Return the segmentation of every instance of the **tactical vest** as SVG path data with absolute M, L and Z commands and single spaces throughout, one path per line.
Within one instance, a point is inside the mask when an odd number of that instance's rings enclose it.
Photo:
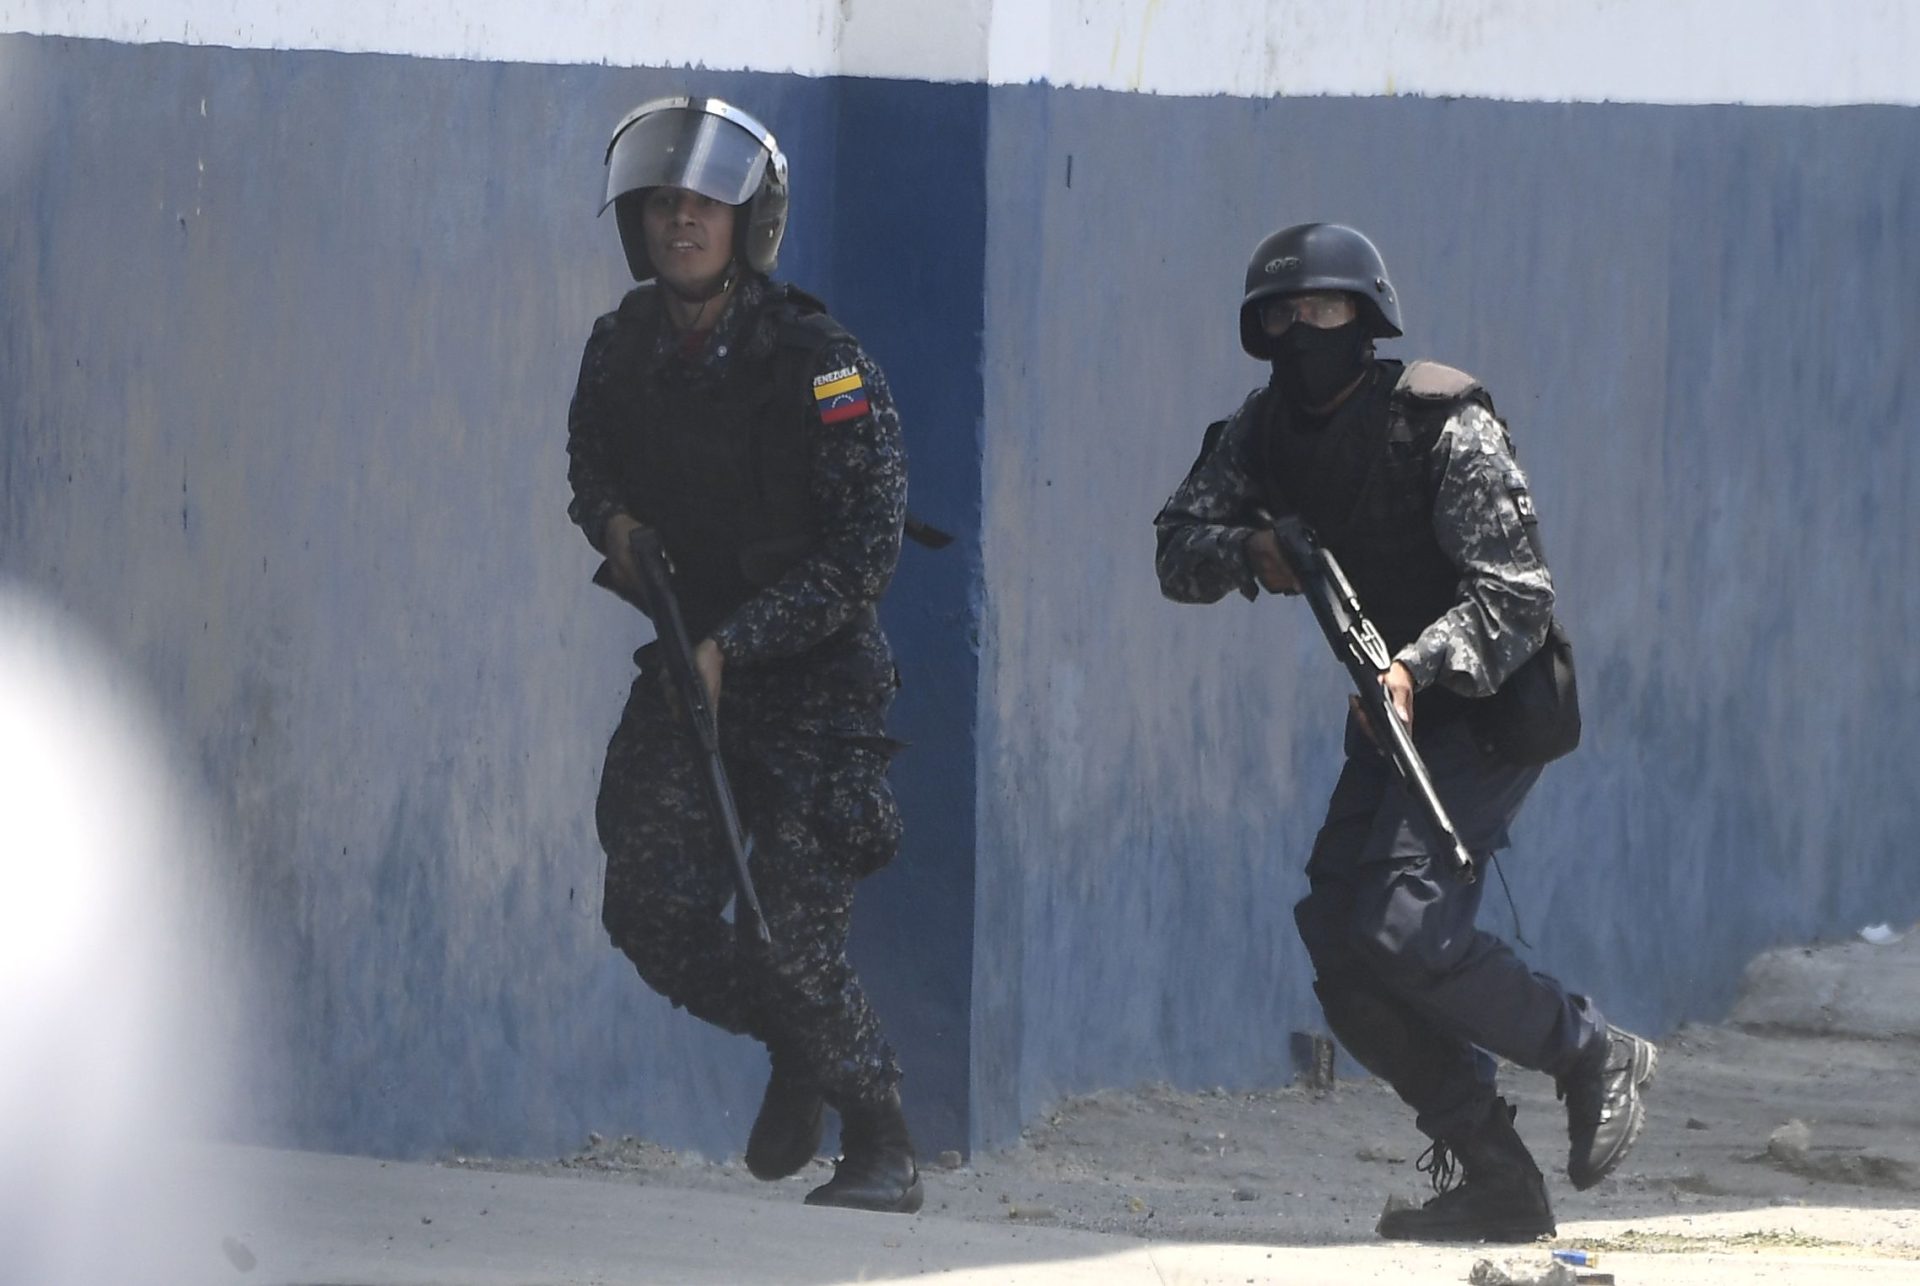
M 761 317 L 771 312 L 773 346 L 764 356 L 735 352 L 716 375 L 671 369 L 676 363 L 651 364 L 659 307 L 647 285 L 630 292 L 617 312 L 615 341 L 608 358 L 612 370 L 633 373 L 614 381 L 621 433 L 618 463 L 631 512 L 658 531 L 673 567 L 673 585 L 691 638 L 706 636 L 755 592 L 775 582 L 813 547 L 816 538 L 809 490 L 809 445 L 814 429 L 809 376 L 822 348 L 847 334 L 815 299 L 792 287 L 771 283 Z M 749 317 L 739 331 L 742 345 L 762 322 Z
M 1277 511 L 1299 512 L 1340 562 L 1361 603 L 1391 652 L 1397 652 L 1454 605 L 1460 573 L 1441 549 L 1433 531 L 1435 484 L 1428 457 L 1446 421 L 1469 399 L 1492 408 L 1482 387 L 1459 371 L 1424 362 L 1405 369 L 1399 362 L 1379 361 L 1363 384 L 1321 429 L 1301 431 L 1267 391 L 1262 404 L 1263 480 Z M 1465 698 L 1434 685 L 1418 694 L 1416 716 L 1429 725 L 1462 712 Z

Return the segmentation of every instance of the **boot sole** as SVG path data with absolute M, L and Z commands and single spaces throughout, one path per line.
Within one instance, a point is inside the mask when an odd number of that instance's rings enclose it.
M 1651 1042 L 1636 1036 L 1626 1132 L 1621 1141 L 1604 1160 L 1596 1164 L 1590 1173 L 1575 1175 L 1569 1168 L 1569 1177 L 1576 1189 L 1584 1191 L 1597 1185 L 1612 1173 L 1631 1151 L 1644 1129 L 1646 1116 L 1643 1096 L 1654 1077 L 1658 1062 L 1658 1050 Z
M 798 1156 L 770 1160 L 750 1155 L 746 1157 L 746 1164 L 751 1176 L 760 1181 L 771 1182 L 782 1180 L 799 1173 L 818 1156 L 817 1145 L 815 1150 L 802 1157 Z
M 1557 1236 L 1557 1226 L 1551 1222 L 1541 1225 L 1537 1223 L 1498 1224 L 1453 1230 L 1430 1230 L 1408 1229 L 1390 1232 L 1384 1218 L 1376 1229 L 1377 1234 L 1384 1240 L 1449 1244 L 1485 1242 L 1507 1244 L 1523 1244 Z
M 900 1198 L 892 1202 L 872 1202 L 845 1199 L 822 1188 L 809 1193 L 803 1204 L 817 1207 L 847 1209 L 874 1213 L 913 1214 L 919 1212 L 924 1203 L 924 1189 L 921 1181 L 917 1176 L 913 1183 Z

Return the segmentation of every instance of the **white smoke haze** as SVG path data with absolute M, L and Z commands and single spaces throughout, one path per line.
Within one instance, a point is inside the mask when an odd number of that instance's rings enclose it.
M 233 1203 L 201 1180 L 196 1148 L 221 1121 L 232 1033 L 239 1031 L 237 969 L 219 945 L 226 920 L 213 896 L 218 871 L 204 814 L 174 773 L 152 717 L 125 674 L 68 619 L 15 586 L 0 581 L 0 1282 L 16 1286 L 162 1286 L 241 1280 L 222 1238 L 240 1223 Z

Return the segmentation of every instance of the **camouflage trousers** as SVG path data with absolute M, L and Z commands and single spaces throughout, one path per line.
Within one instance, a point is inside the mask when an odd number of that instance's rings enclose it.
M 753 849 L 750 870 L 774 941 L 771 949 L 739 940 L 722 913 L 733 892 L 728 861 L 703 792 L 696 742 L 662 696 L 656 674 L 646 669 L 638 677 L 608 749 L 595 813 L 607 859 L 602 919 L 612 940 L 653 990 L 707 1023 L 760 1040 L 808 1070 L 834 1102 L 873 1101 L 898 1083 L 901 1071 L 846 955 L 855 884 L 895 856 L 902 831 L 886 774 L 892 746 L 881 737 L 846 737 L 753 723 L 754 710 L 723 693 L 720 721 L 723 756 Z

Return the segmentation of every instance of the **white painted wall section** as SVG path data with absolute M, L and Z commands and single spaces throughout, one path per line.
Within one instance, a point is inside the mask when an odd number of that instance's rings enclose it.
M 0 31 L 96 38 L 128 43 L 175 43 L 273 49 L 320 49 L 490 61 L 659 67 L 690 66 L 826 74 L 836 71 L 834 52 L 848 0 L 726 0 L 725 4 L 602 0 L 421 0 L 393 6 L 367 4 L 364 0 L 0 0 Z
M 996 84 L 1040 80 L 1055 84 L 1185 95 L 1421 95 L 1545 101 L 1810 104 L 1920 101 L 1920 6 L 1906 0 L 1566 0 L 1347 0 L 1264 4 L 1253 0 L 1055 0 L 1048 6 L 998 0 L 990 77 Z
M 990 28 L 1001 8 L 1018 7 L 1014 0 L 839 0 L 834 6 L 840 15 L 833 70 L 841 74 L 968 83 L 985 79 Z
M 1546 102 L 1669 102 L 1673 104 L 1920 104 L 1920 5 L 1908 0 L 1296 0 L 731 0 L 723 4 L 619 4 L 614 0 L 562 0 L 530 7 L 515 0 L 430 0 L 379 10 L 350 0 L 0 0 L 0 31 L 148 42 L 383 52 L 435 58 L 729 69 L 1004 84 L 1043 83 L 1167 94 L 1422 94 Z
M 222 0 L 0 0 L 0 30 L 116 40 L 397 53 L 431 57 L 663 67 L 683 66 L 954 81 L 1031 82 L 1184 95 L 1439 95 L 1521 100 L 1778 103 L 1920 103 L 1920 6 L 1905 0 L 1466 0 L 1352 0 L 1281 3 L 1237 0 L 734 0 L 722 6 L 571 0 L 531 7 L 511 0 L 431 0 L 384 11 L 343 0 L 259 4 Z
M 1518 100 L 1777 104 L 1920 103 L 1920 4 L 1912 0 L 1412 0 L 733 0 L 713 5 L 564 0 L 533 6 L 514 0 L 429 0 L 381 9 L 348 0 L 0 0 L 0 31 L 151 42 L 382 52 L 459 59 L 726 69 L 1007 84 L 1032 82 L 1178 95 L 1431 95 Z
M 470 0 L 423 0 L 389 9 L 349 0 L 0 0 L 0 31 L 104 39 L 127 43 L 177 43 L 277 49 L 320 49 L 491 61 L 790 72 L 810 76 L 845 74 L 939 81 L 978 81 L 986 66 L 986 29 L 993 0 L 728 0 L 723 3 L 619 3 L 615 0 Z

